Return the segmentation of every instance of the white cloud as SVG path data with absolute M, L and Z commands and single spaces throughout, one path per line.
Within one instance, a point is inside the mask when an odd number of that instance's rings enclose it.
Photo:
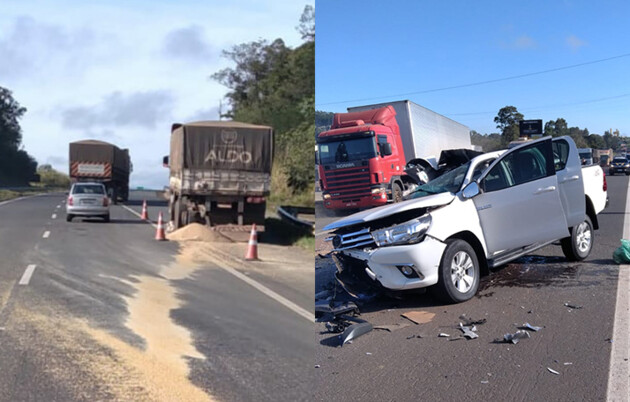
M 203 28 L 197 25 L 188 27 L 174 30 L 168 33 L 164 40 L 162 51 L 164 55 L 171 58 L 175 58 L 193 61 L 208 61 L 219 56 L 206 41 L 203 36 L 204 32 Z
M 566 42 L 568 46 L 572 51 L 576 51 L 580 48 L 587 45 L 587 42 L 582 40 L 576 36 L 575 35 L 571 35 L 566 38 Z

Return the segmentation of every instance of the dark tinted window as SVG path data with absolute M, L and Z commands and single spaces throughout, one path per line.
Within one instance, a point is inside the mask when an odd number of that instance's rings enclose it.
M 485 177 L 481 184 L 483 189 L 487 192 L 499 190 L 546 177 L 554 173 L 552 169 L 550 172 L 549 156 L 549 142 L 545 141 L 515 151 L 504 157 Z
M 555 171 L 559 171 L 565 169 L 568 158 L 569 148 L 569 144 L 564 140 L 557 140 L 552 142 L 554 165 Z
M 101 194 L 101 195 L 105 194 L 103 185 L 75 185 L 72 192 L 74 194 Z

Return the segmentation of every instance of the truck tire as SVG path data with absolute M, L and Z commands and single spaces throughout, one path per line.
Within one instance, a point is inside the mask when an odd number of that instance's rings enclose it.
M 591 219 L 587 216 L 584 221 L 571 229 L 571 236 L 565 238 L 561 240 L 561 244 L 562 250 L 566 258 L 570 261 L 581 261 L 588 257 L 592 249 L 593 241 L 593 227 Z
M 445 302 L 450 303 L 458 303 L 471 299 L 477 292 L 480 281 L 480 268 L 477 256 L 472 246 L 464 240 L 458 239 L 451 239 L 447 241 L 447 246 L 444 252 L 440 263 L 438 275 L 439 275 L 438 283 L 432 288 L 433 293 L 439 298 Z
M 399 183 L 394 183 L 392 186 L 392 201 L 395 203 L 402 201 L 402 189 Z
M 71 222 L 74 216 L 71 214 L 67 214 L 66 216 L 66 220 L 67 222 Z

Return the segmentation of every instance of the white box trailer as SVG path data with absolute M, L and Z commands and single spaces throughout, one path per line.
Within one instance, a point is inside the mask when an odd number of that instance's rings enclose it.
M 353 107 L 349 107 L 347 112 L 356 112 L 384 107 L 391 105 L 396 112 L 396 119 L 399 126 L 406 162 L 418 158 L 427 159 L 437 170 L 437 164 L 441 151 L 448 149 L 473 149 L 470 139 L 470 129 L 466 126 L 408 100 L 403 100 Z

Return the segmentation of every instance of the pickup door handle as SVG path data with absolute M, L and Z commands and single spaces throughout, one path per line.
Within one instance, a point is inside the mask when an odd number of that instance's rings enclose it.
M 556 187 L 554 186 L 550 186 L 545 188 L 540 188 L 534 192 L 534 195 L 536 195 L 548 192 L 555 191 L 556 189 Z
M 562 180 L 562 183 L 573 181 L 575 181 L 579 179 L 579 176 L 577 175 L 573 175 L 575 176 L 568 177 Z

